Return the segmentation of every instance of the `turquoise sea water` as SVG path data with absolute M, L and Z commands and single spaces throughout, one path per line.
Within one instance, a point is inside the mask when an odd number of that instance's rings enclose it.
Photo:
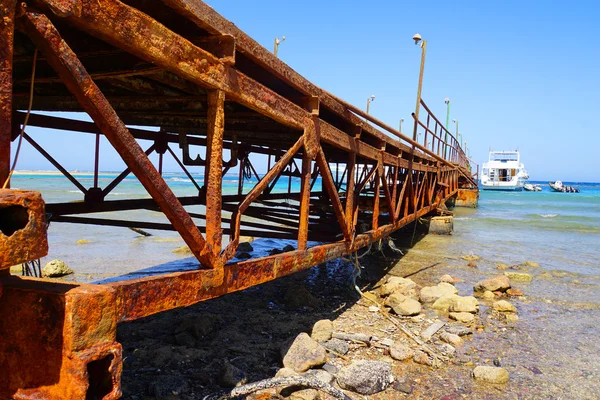
M 547 184 L 542 183 L 543 192 L 507 192 L 481 191 L 478 209 L 455 209 L 455 235 L 449 243 L 450 249 L 459 253 L 474 252 L 486 259 L 515 264 L 528 260 L 535 260 L 549 269 L 561 270 L 586 275 L 600 275 L 600 183 L 566 183 L 581 189 L 580 193 L 552 193 Z M 184 244 L 176 232 L 152 231 L 153 237 L 143 238 L 125 228 L 90 226 L 62 223 L 51 223 L 49 230 L 50 252 L 42 261 L 62 259 L 78 272 L 76 279 L 84 281 L 98 279 L 176 261 L 169 265 L 169 269 L 191 267 L 194 261 L 171 251 Z M 12 187 L 41 191 L 46 202 L 58 202 L 82 200 L 82 194 L 65 178 L 59 175 L 29 173 L 13 176 Z M 129 176 L 108 196 L 107 200 L 149 197 L 136 178 Z M 161 213 L 143 210 L 91 215 L 99 217 L 168 222 Z M 195 195 L 198 191 L 184 174 L 165 174 L 166 181 L 178 196 Z M 236 175 L 226 175 L 223 184 L 224 195 L 237 193 L 238 180 Z M 84 187 L 91 187 L 94 179 L 91 175 L 76 175 Z M 105 186 L 118 174 L 106 173 L 100 175 L 100 187 Z M 283 176 L 276 186 L 276 191 L 288 191 L 288 178 Z M 264 241 L 264 249 L 278 247 L 278 241 Z M 300 179 L 292 178 L 292 191 L 299 191 Z M 245 183 L 244 192 L 248 192 L 257 181 L 253 180 Z M 196 212 L 204 212 L 202 205 L 188 208 Z M 88 244 L 76 244 L 79 239 L 90 240 Z

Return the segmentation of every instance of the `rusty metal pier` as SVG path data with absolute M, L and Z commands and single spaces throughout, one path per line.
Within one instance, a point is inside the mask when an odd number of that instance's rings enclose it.
M 356 251 L 385 237 L 457 196 L 464 189 L 477 192 L 476 174 L 461 146 L 419 97 L 422 114 L 413 116 L 415 129 L 424 133 L 418 141 L 408 137 L 306 80 L 200 0 L 0 0 L 0 185 L 10 180 L 11 148 L 21 141 L 34 147 L 81 191 L 81 202 L 45 205 L 39 193 L 0 189 L 0 398 L 33 399 L 117 399 L 121 394 L 122 350 L 116 339 L 116 324 L 178 307 L 182 307 L 272 280 Z M 177 230 L 200 263 L 197 270 L 98 285 L 66 283 L 8 275 L 9 267 L 47 255 L 46 220 L 57 222 Z M 96 135 L 94 185 L 86 188 L 26 132 L 32 126 Z M 241 235 L 297 240 L 297 250 L 239 262 L 235 257 Z M 105 136 L 126 164 L 126 170 L 105 188 L 98 185 L 99 137 Z M 172 157 L 196 185 L 196 196 L 177 197 L 162 177 L 163 157 Z M 106 200 L 107 196 L 128 174 L 135 175 L 152 199 Z M 161 210 L 170 223 L 143 222 L 86 215 L 139 209 Z M 229 172 L 239 173 L 238 194 L 222 194 L 222 177 Z M 86 112 L 94 123 L 39 114 L 40 111 Z M 269 168 L 264 176 L 258 174 L 252 160 L 262 156 Z M 250 191 L 244 191 L 243 181 L 250 174 L 259 181 Z M 290 182 L 285 193 L 274 192 L 276 182 Z M 204 214 L 189 212 L 185 207 L 204 205 Z M 301 178 L 300 191 L 292 191 L 291 178 Z M 148 156 L 158 154 L 158 166 Z M 131 125 L 160 128 L 133 129 Z M 223 247 L 223 235 L 230 237 Z

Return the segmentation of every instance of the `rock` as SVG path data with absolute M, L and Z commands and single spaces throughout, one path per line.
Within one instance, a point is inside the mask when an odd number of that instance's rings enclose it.
M 381 296 L 387 296 L 395 292 L 408 296 L 414 294 L 414 290 L 416 286 L 416 283 L 410 279 L 399 277 L 392 276 L 388 278 L 387 282 L 383 285 L 379 289 Z
M 275 376 L 277 378 L 282 378 L 295 376 L 299 375 L 297 372 L 290 368 L 285 368 L 285 367 L 278 370 Z
M 462 345 L 463 341 L 460 336 L 450 333 L 446 332 L 442 332 L 439 337 L 443 341 L 450 344 L 455 347 Z
M 325 364 L 327 357 L 325 348 L 320 345 L 307 334 L 303 332 L 298 335 L 292 343 L 283 358 L 283 363 L 284 367 L 292 369 L 297 372 L 303 372 L 313 367 Z
M 378 361 L 362 360 L 354 362 L 348 366 L 341 368 L 337 376 L 337 382 L 342 389 L 349 390 L 360 394 L 369 395 L 383 391 L 392 383 L 394 379 L 391 373 L 391 368 L 390 364 Z
M 450 318 L 457 321 L 465 323 L 472 322 L 474 319 L 474 315 L 470 313 L 462 312 L 453 312 L 449 314 Z
M 430 340 L 445 324 L 445 322 L 444 321 L 436 320 L 420 333 L 421 338 L 426 342 Z
M 10 267 L 10 273 L 13 274 L 21 274 L 23 269 L 22 264 L 18 264 L 20 265 L 15 265 Z M 1 295 L 1 291 L 0 293 Z
M 325 363 L 321 368 L 326 371 L 334 377 L 338 374 L 339 370 L 335 365 L 329 363 Z
M 477 283 L 474 287 L 474 292 L 484 292 L 487 290 L 494 292 L 495 291 L 500 291 L 504 292 L 511 287 L 510 281 L 508 277 L 503 275 L 499 275 L 494 277 L 483 280 Z
M 178 375 L 158 375 L 152 379 L 148 386 L 148 394 L 157 397 L 165 397 L 176 396 L 185 392 L 188 388 L 188 381 L 184 378 Z
M 472 261 L 468 262 L 467 266 L 473 268 L 477 268 L 477 263 L 473 262 L 475 261 Z
M 536 268 L 540 266 L 537 262 L 527 261 L 526 261 L 522 264 L 525 266 L 532 267 Z
M 496 265 L 496 268 L 499 270 L 506 270 L 510 268 L 509 266 L 503 263 L 500 263 Z
M 269 251 L 269 255 L 275 255 L 283 253 L 284 252 L 280 249 L 274 248 Z
M 173 250 L 172 252 L 176 254 L 183 255 L 191 255 L 193 254 L 190 248 L 186 245 L 184 245 Z
M 409 359 L 413 357 L 415 353 L 410 347 L 405 344 L 399 342 L 395 342 L 390 348 L 390 356 L 394 359 L 399 361 L 403 361 Z
M 448 326 L 448 324 L 445 329 L 447 333 L 454 334 L 460 336 L 465 336 L 469 335 L 473 333 L 472 330 L 462 325 L 452 325 Z
M 333 325 L 332 321 L 328 320 L 320 320 L 315 323 L 312 329 L 311 338 L 318 342 L 326 342 L 332 338 Z
M 82 244 L 86 244 L 91 243 L 91 241 L 86 239 L 81 239 L 77 241 L 77 244 L 81 245 Z
M 252 242 L 256 239 L 254 237 L 250 236 L 243 236 L 243 235 L 239 237 L 239 241 L 240 243 L 247 242 Z
M 455 282 L 453 277 L 447 274 L 443 275 L 442 275 L 439 280 L 440 284 L 441 282 L 448 283 L 454 285 Z
M 473 375 L 474 379 L 489 383 L 499 384 L 503 384 L 508 382 L 509 378 L 509 374 L 507 370 L 503 368 L 499 367 L 485 366 L 477 366 L 473 371 Z
M 284 246 L 284 249 L 283 247 L 282 252 L 291 252 L 296 250 L 294 246 L 287 244 L 289 245 Z
M 447 343 L 444 343 L 439 346 L 438 347 L 441 353 L 446 356 L 451 357 L 453 357 L 455 353 L 455 348 L 451 345 Z
M 312 369 L 301 375 L 309 377 L 314 378 L 314 379 L 328 384 L 332 384 L 334 380 L 335 379 L 333 375 L 327 371 L 323 369 Z
M 220 372 L 219 380 L 219 384 L 224 387 L 235 387 L 243 385 L 247 382 L 247 378 L 245 372 L 233 365 L 228 361 L 226 359 Z
M 349 350 L 349 346 L 347 342 L 343 340 L 334 338 L 324 343 L 322 343 L 322 346 L 329 350 L 331 350 L 335 352 L 336 353 L 343 355 L 347 354 Z
M 292 393 L 287 398 L 290 400 L 315 400 L 319 398 L 319 393 L 317 390 L 313 389 L 302 389 L 304 390 L 299 390 Z
M 45 265 L 42 269 L 42 276 L 47 277 L 60 277 L 74 273 L 63 261 L 57 260 L 52 260 Z
M 250 253 L 246 252 L 242 252 L 238 251 L 235 255 L 236 258 L 244 260 L 244 259 L 248 259 L 252 257 L 252 255 Z
M 240 242 L 238 245 L 237 251 L 240 252 L 246 252 L 248 253 L 253 252 L 254 248 L 253 247 L 250 243 L 246 242 Z
M 504 274 L 513 282 L 526 283 L 530 283 L 533 279 L 532 275 L 528 274 L 529 273 L 509 272 L 505 272 Z
M 507 301 L 505 300 L 501 300 L 494 303 L 493 302 L 492 308 L 497 311 L 500 312 L 509 312 L 513 313 L 517 312 L 517 311 L 516 307 Z
M 445 215 L 441 216 L 435 216 L 430 219 L 428 233 L 432 234 L 443 235 L 451 235 L 453 230 L 453 216 L 449 215 Z
M 387 298 L 386 304 L 392 307 L 392 308 L 397 315 L 406 316 L 418 315 L 421 311 L 421 304 L 416 300 L 407 297 L 399 293 L 395 292 Z
M 461 312 L 478 313 L 478 302 L 476 298 L 472 296 L 467 296 L 463 297 L 457 296 L 452 300 L 454 301 L 450 304 L 449 311 L 452 312 Z
M 517 322 L 519 318 L 517 314 L 515 313 L 503 313 L 504 318 L 505 322 L 510 323 L 515 323 Z
M 507 295 L 515 297 L 519 296 L 523 296 L 524 294 L 521 289 L 515 288 L 510 288 L 512 289 L 508 289 L 506 292 Z
M 294 285 L 289 288 L 286 293 L 284 297 L 284 302 L 287 309 L 298 309 L 304 307 L 318 308 L 321 304 L 321 301 L 314 296 L 308 290 L 304 285 Z
M 453 285 L 443 282 L 436 286 L 422 287 L 420 294 L 420 298 L 421 302 L 426 303 L 432 303 L 444 295 L 458 294 L 458 291 Z
M 464 260 L 469 261 L 477 261 L 481 258 L 479 256 L 472 254 L 464 256 L 460 257 Z
M 492 291 L 486 290 L 483 294 L 484 301 L 485 300 L 493 300 L 497 297 L 496 296 Z M 509 289 L 507 290 L 511 290 L 513 289 Z
M 433 362 L 425 352 L 421 351 L 416 351 L 414 356 L 413 357 L 413 361 L 416 363 L 423 365 L 432 366 Z
M 413 391 L 413 387 L 412 383 L 405 380 L 396 379 L 393 385 L 393 388 L 397 391 L 407 394 L 411 394 Z
M 459 296 L 454 294 L 451 295 L 444 295 L 439 298 L 430 306 L 432 309 L 439 310 L 447 313 L 451 306 Z

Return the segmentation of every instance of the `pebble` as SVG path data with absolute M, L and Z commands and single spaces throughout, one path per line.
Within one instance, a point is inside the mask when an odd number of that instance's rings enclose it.
M 486 290 L 483 294 L 484 301 L 485 300 L 493 300 L 497 297 L 496 296 L 492 291 Z M 508 289 L 507 292 L 510 290 L 512 290 L 513 289 Z
M 463 339 L 459 336 L 458 335 L 446 332 L 442 332 L 439 336 L 441 340 L 454 346 L 454 347 L 458 347 L 459 346 L 463 343 Z
M 342 389 L 349 390 L 360 394 L 367 395 L 375 394 L 384 390 L 395 380 L 391 373 L 391 368 L 390 364 L 379 361 L 361 360 L 352 362 L 349 366 L 341 368 L 337 376 L 337 382 Z
M 526 261 L 522 264 L 529 267 L 538 267 L 540 266 L 539 263 L 531 261 Z
M 509 312 L 513 313 L 517 312 L 517 311 L 516 307 L 512 304 L 505 300 L 501 300 L 494 303 L 493 302 L 492 308 L 497 311 L 500 312 Z
M 42 275 L 45 277 L 60 277 L 74 273 L 67 265 L 67 264 L 60 260 L 52 260 L 45 265 L 42 269 Z
M 405 344 L 399 342 L 395 342 L 390 348 L 390 356 L 394 359 L 399 361 L 403 361 L 412 358 L 415 354 L 414 350 Z
M 442 276 L 441 276 L 439 280 L 440 284 L 441 282 L 448 283 L 454 285 L 455 282 L 454 279 L 451 275 L 446 274 Z
M 503 263 L 500 263 L 496 265 L 496 268 L 499 270 L 506 270 L 510 268 L 509 266 Z
M 331 320 L 325 319 L 324 320 L 320 320 L 315 323 L 312 329 L 311 338 L 318 342 L 325 342 L 331 339 L 333 330 L 333 324 Z
M 414 356 L 413 357 L 413 361 L 416 363 L 423 365 L 432 366 L 433 362 L 425 352 L 420 351 L 416 351 Z
M 447 343 L 444 343 L 437 347 L 439 347 L 440 351 L 442 354 L 447 356 L 450 357 L 454 356 L 456 350 L 455 349 L 453 346 Z
M 460 257 L 464 260 L 469 261 L 477 261 L 481 258 L 479 256 L 472 254 L 464 256 Z
M 472 313 L 462 312 L 453 312 L 449 314 L 450 318 L 457 321 L 465 323 L 471 322 L 474 320 L 474 316 Z
M 418 301 L 411 298 L 407 297 L 402 294 L 396 292 L 390 295 L 385 303 L 392 307 L 393 311 L 398 315 L 405 316 L 409 316 L 418 315 L 421 311 L 422 308 L 420 303 Z
M 509 374 L 507 370 L 503 368 L 499 367 L 485 366 L 477 366 L 473 371 L 473 377 L 477 380 L 483 381 L 488 383 L 501 384 L 507 383 L 509 379 Z
M 333 376 L 335 377 L 339 371 L 339 369 L 334 365 L 329 363 L 325 363 L 321 368 L 329 373 Z
M 523 296 L 524 294 L 521 289 L 515 288 L 511 288 L 506 291 L 506 294 L 510 296 L 516 297 L 517 296 Z
M 466 297 L 457 296 L 454 300 L 450 305 L 449 310 L 451 312 L 462 312 L 477 313 L 479 308 L 478 304 L 479 304 L 476 298 L 472 296 L 464 296 Z
M 294 340 L 283 358 L 283 363 L 284 367 L 292 369 L 297 372 L 303 372 L 313 367 L 325 364 L 327 357 L 325 348 L 312 339 L 309 335 L 303 332 L 298 335 Z
M 397 391 L 407 394 L 411 394 L 413 391 L 413 384 L 407 381 L 401 381 L 397 379 L 396 380 L 393 385 L 393 388 Z
M 445 327 L 445 331 L 451 334 L 454 334 L 460 336 L 464 336 L 469 335 L 473 333 L 472 330 L 462 325 L 448 325 Z
M 468 262 L 467 266 L 473 268 L 477 268 L 477 263 L 473 262 L 475 261 L 472 261 Z

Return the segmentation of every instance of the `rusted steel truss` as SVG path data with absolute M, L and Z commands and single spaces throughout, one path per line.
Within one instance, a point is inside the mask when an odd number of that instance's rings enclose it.
M 120 397 L 121 347 L 116 341 L 116 324 L 174 308 L 182 307 L 275 279 L 357 251 L 436 209 L 463 188 L 477 188 L 470 163 L 454 136 L 446 130 L 421 99 L 425 117 L 415 118 L 415 127 L 422 132 L 417 142 L 307 81 L 200 0 L 32 0 L 28 1 L 0 0 L 0 184 L 9 183 L 11 146 L 22 140 L 37 150 L 81 191 L 81 202 L 46 204 L 36 192 L 0 191 L 0 398 L 34 399 L 114 399 Z M 97 285 L 56 283 L 40 279 L 9 276 L 8 267 L 46 255 L 46 217 L 55 222 L 176 230 L 199 261 L 197 270 Z M 87 188 L 26 131 L 31 126 L 95 135 L 94 186 Z M 241 261 L 234 257 L 243 235 L 296 240 L 296 251 Z M 99 184 L 100 137 L 104 135 L 126 164 L 125 170 L 103 189 Z M 172 157 L 197 188 L 197 196 L 177 196 L 163 178 L 163 157 Z M 109 201 L 105 197 L 130 174 L 134 174 L 152 198 Z M 139 209 L 162 211 L 169 223 L 130 221 L 87 214 Z M 86 112 L 94 123 L 39 114 L 39 110 Z M 237 194 L 223 193 L 223 176 L 230 172 L 240 176 Z M 31 68 L 36 63 L 31 115 L 25 115 L 30 102 Z M 255 168 L 260 157 L 268 168 L 263 176 Z M 189 211 L 188 206 L 201 206 L 202 213 Z M 157 167 L 148 157 L 158 153 Z M 156 129 L 129 128 L 133 125 L 160 128 Z M 278 190 L 276 184 L 287 184 L 287 190 Z

